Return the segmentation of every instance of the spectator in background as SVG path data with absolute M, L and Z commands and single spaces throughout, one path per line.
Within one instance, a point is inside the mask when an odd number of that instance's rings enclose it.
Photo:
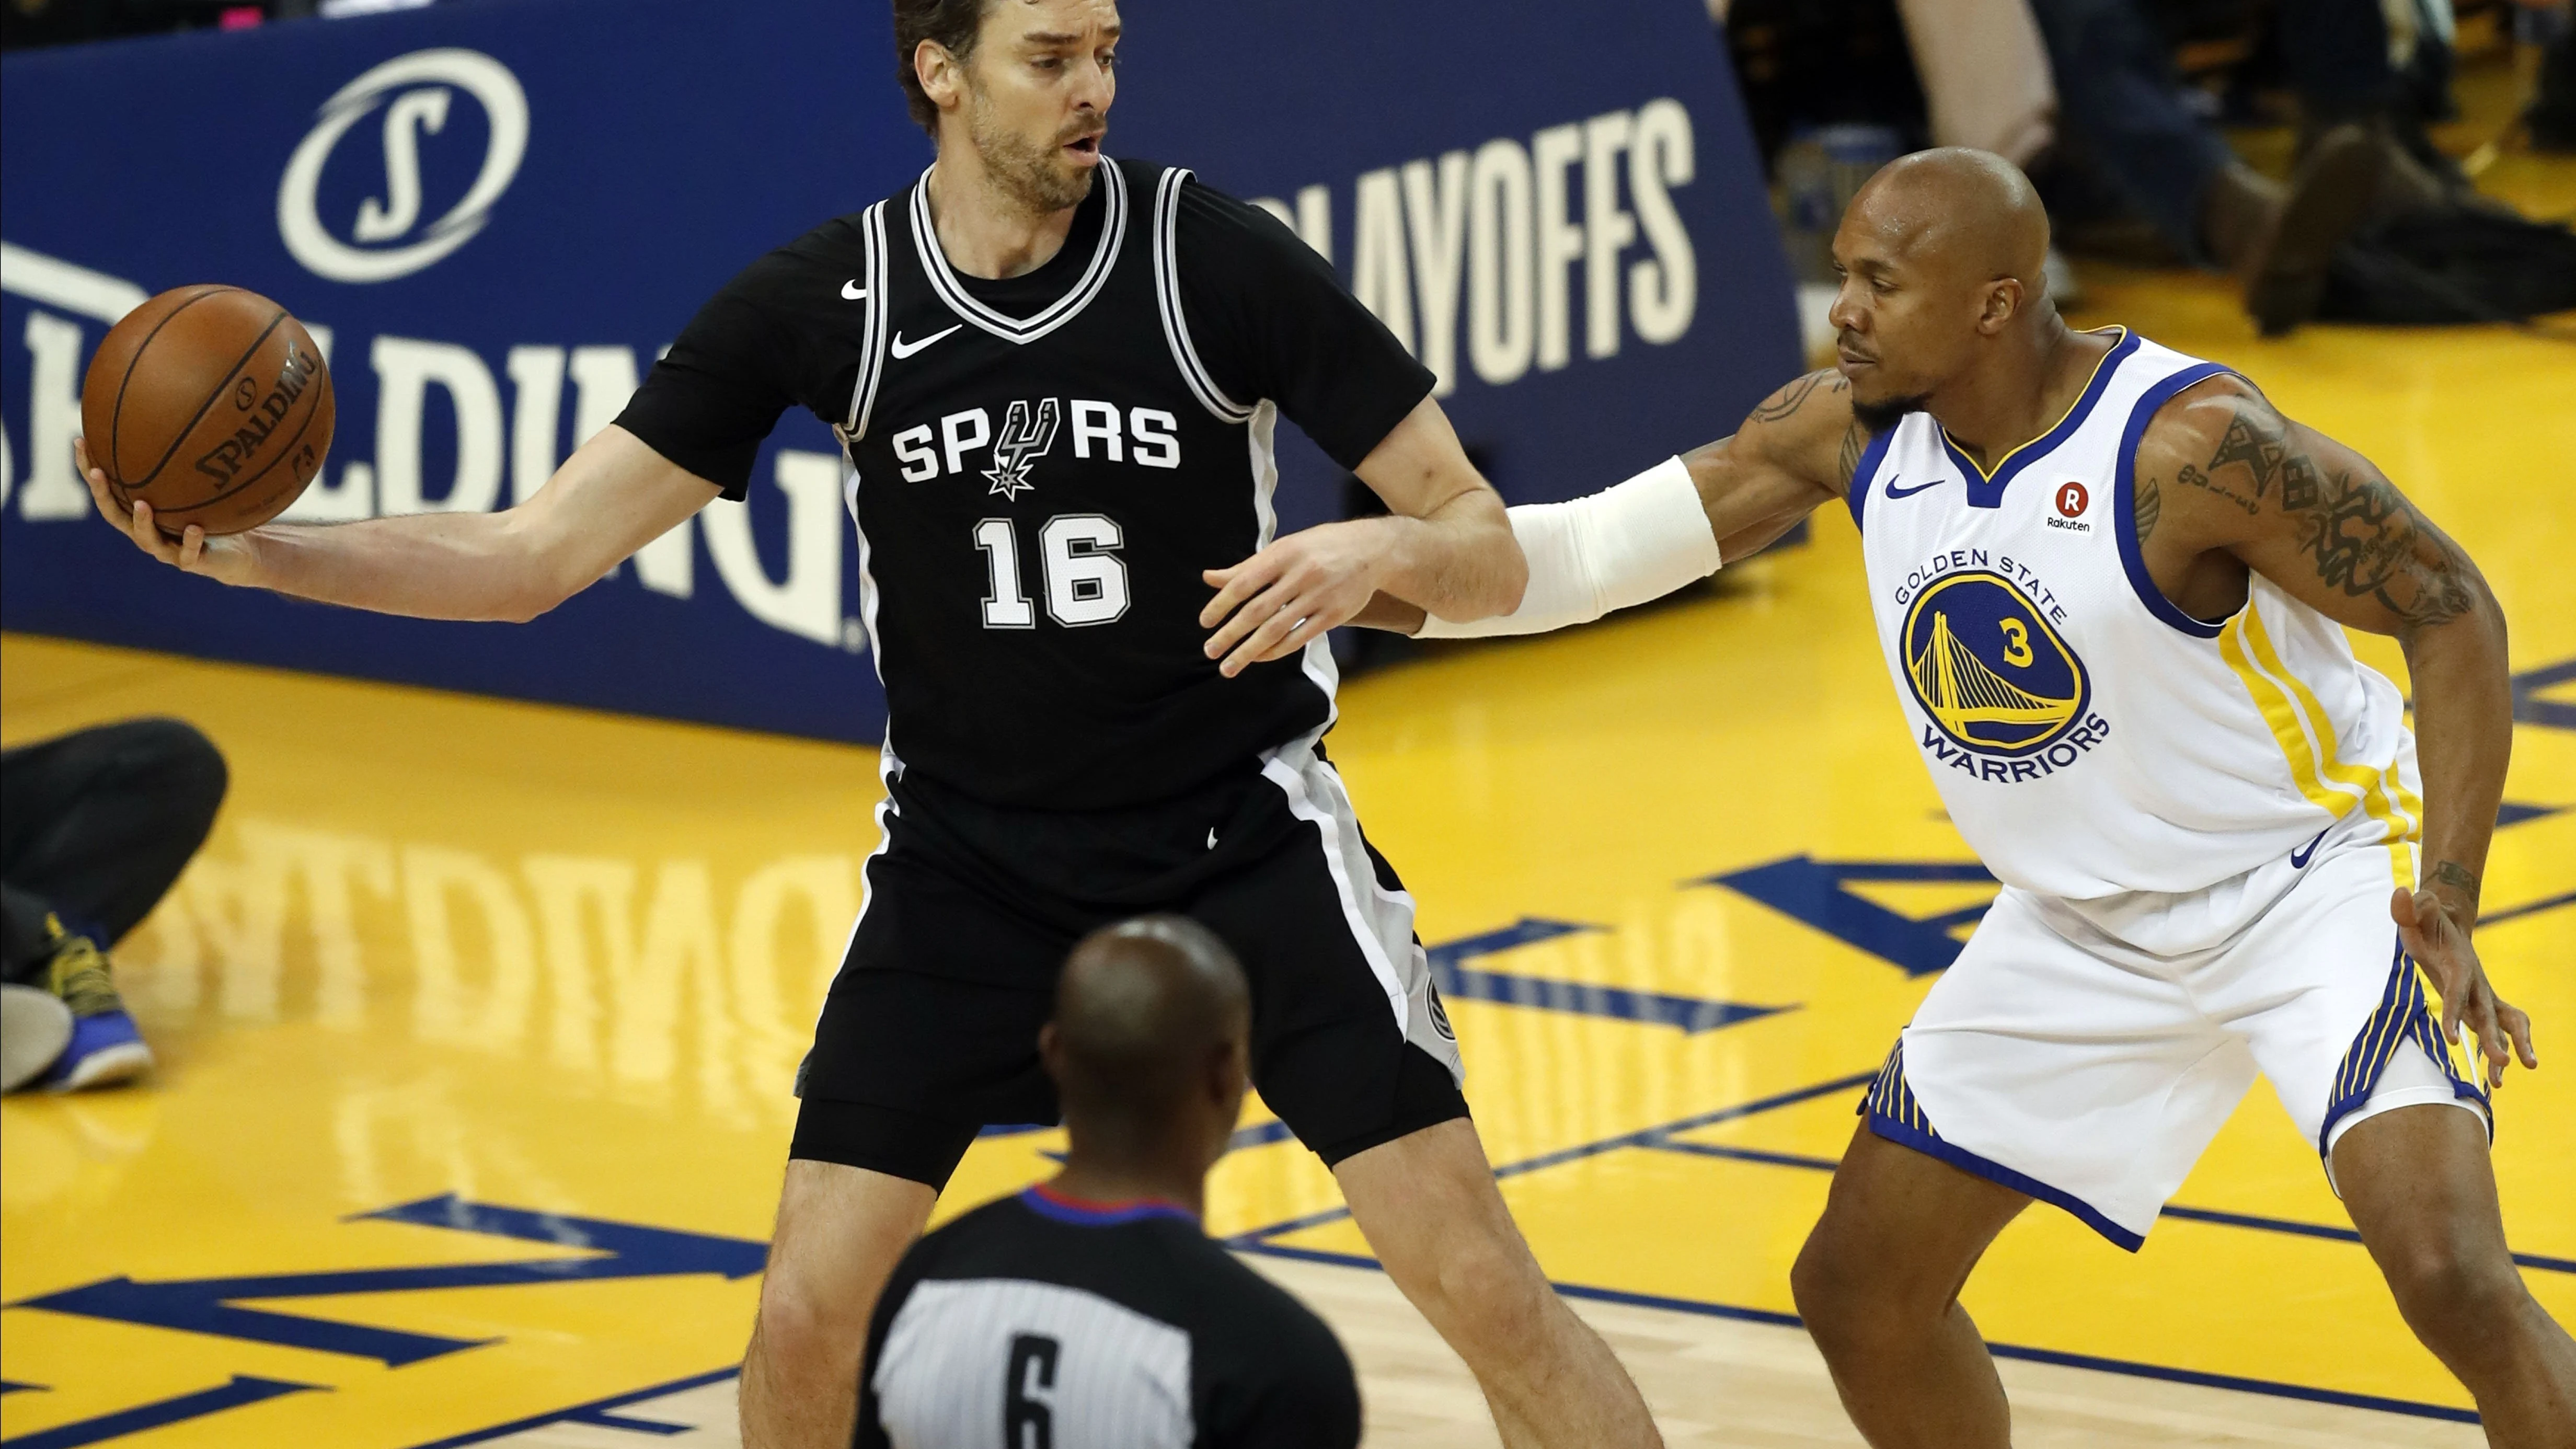
M 0 752 L 0 949 L 0 978 L 13 985 L 45 991 L 70 1009 L 68 1042 L 35 1083 L 58 1091 L 129 1081 L 149 1069 L 153 1059 L 112 983 L 106 951 L 133 929 L 156 905 L 206 838 L 227 787 L 223 757 L 203 734 L 179 720 L 143 719 L 102 726 Z
M 248 29 L 268 21 L 313 18 L 337 19 L 419 8 L 435 0 L 0 0 L 0 49 L 16 49 L 199 29 Z
M 2517 39 L 2540 52 L 2533 96 L 2523 115 L 2534 150 L 2562 153 L 2576 151 L 2576 8 L 2562 0 L 2525 0 L 2517 8 Z
M 1929 139 L 1934 146 L 1970 148 L 1998 154 L 2028 173 L 2056 142 L 2058 99 L 2045 47 L 2026 0 L 1896 0 L 1925 100 Z M 2044 263 L 2048 296 L 2062 307 L 2078 303 L 2081 294 L 2071 267 L 2053 244 Z
M 2248 310 L 2265 336 L 2287 332 L 2314 315 L 2334 250 L 2368 217 L 2386 174 L 2423 175 L 2392 142 L 2387 121 L 2407 99 L 2405 81 L 2391 63 L 2389 27 L 2379 5 L 2368 0 L 2281 0 L 2278 11 L 2283 53 L 2301 103 L 2306 138 L 2298 171 L 2285 187 L 2242 163 L 2221 134 L 2186 103 L 2164 39 L 2140 0 L 2029 0 L 2056 75 L 2062 133 L 2081 149 L 2083 160 L 2184 257 L 2243 277 Z

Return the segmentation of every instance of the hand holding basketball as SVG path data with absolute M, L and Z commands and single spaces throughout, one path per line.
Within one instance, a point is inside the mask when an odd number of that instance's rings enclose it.
M 138 498 L 130 509 L 118 502 L 106 472 L 92 462 L 83 436 L 73 440 L 75 462 L 102 517 L 155 559 L 188 572 L 204 574 L 226 584 L 248 583 L 250 544 L 238 536 L 209 536 L 202 525 L 190 523 L 176 540 L 162 530 L 149 502 Z
M 331 439 L 336 414 L 330 377 L 314 339 L 287 311 L 262 296 L 234 287 L 203 285 L 171 289 L 145 302 L 111 329 L 92 360 L 81 392 L 84 435 L 76 444 L 78 464 L 102 513 L 161 561 L 238 582 L 224 564 L 247 559 L 240 546 L 208 549 L 207 537 L 245 533 L 284 512 L 319 473 Z

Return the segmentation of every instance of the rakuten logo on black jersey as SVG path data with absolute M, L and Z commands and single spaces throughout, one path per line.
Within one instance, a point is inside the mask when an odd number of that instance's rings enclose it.
M 998 433 L 989 409 L 978 407 L 947 413 L 934 424 L 920 424 L 896 433 L 890 440 L 906 482 L 922 482 L 972 471 L 990 481 L 990 492 L 1012 499 L 1032 485 L 1031 471 L 1056 445 L 1060 423 L 1067 424 L 1073 457 L 1175 470 L 1182 464 L 1177 419 L 1170 411 L 1142 406 L 1123 411 L 1113 404 L 1094 400 L 1046 398 L 1009 403 Z M 982 467 L 969 468 L 968 459 L 981 451 L 991 454 Z

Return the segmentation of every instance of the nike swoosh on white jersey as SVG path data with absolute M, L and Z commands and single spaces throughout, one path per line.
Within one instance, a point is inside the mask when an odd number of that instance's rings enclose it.
M 916 341 L 907 342 L 899 332 L 892 339 L 890 349 L 893 357 L 900 360 L 916 354 L 962 328 L 964 324 L 960 323 Z
M 864 301 L 868 295 L 867 289 L 860 287 L 854 278 L 843 283 L 839 293 L 844 300 Z

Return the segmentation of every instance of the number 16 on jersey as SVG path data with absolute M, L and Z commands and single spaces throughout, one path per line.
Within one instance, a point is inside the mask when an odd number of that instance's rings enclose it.
M 1048 518 L 1037 531 L 1047 613 L 1059 626 L 1080 627 L 1110 623 L 1126 614 L 1130 599 L 1126 567 L 1115 551 L 1123 546 L 1123 531 L 1116 522 L 1100 514 L 1065 514 Z M 1013 519 L 988 517 L 974 525 L 973 542 L 985 555 L 990 586 L 982 607 L 985 628 L 1028 629 L 1036 626 L 1035 609 L 1022 584 L 1019 539 Z

